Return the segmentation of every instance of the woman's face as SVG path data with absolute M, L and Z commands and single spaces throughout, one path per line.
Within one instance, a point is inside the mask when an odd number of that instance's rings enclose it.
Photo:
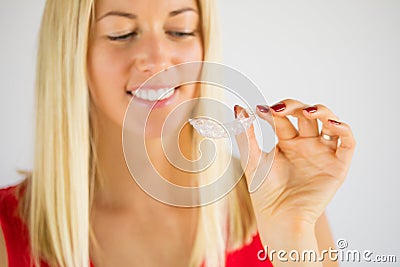
M 147 110 L 155 104 L 154 99 L 165 95 L 165 89 L 172 87 L 167 81 L 158 82 L 141 89 L 139 94 L 135 92 L 140 85 L 153 75 L 173 65 L 193 61 L 202 61 L 203 55 L 200 22 L 200 13 L 196 0 L 97 0 L 95 7 L 95 23 L 92 28 L 88 53 L 88 62 L 89 86 L 95 110 L 118 125 L 122 126 L 125 112 L 132 97 L 132 92 L 136 95 L 132 101 L 140 115 L 140 109 Z M 195 97 L 197 93 L 195 85 L 186 85 L 174 90 L 172 95 L 166 95 L 166 99 L 159 101 L 152 111 L 152 124 L 162 125 L 166 117 L 174 108 L 184 101 Z

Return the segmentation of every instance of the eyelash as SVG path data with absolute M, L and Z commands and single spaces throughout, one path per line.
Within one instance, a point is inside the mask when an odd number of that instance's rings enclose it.
M 124 41 L 133 36 L 137 33 L 135 32 L 130 32 L 130 33 L 118 36 L 108 36 L 108 39 L 111 41 Z
M 195 34 L 195 32 L 183 32 L 171 31 L 167 31 L 167 33 L 174 36 L 175 37 L 182 38 L 180 37 L 194 36 Z
M 131 32 L 126 34 L 118 36 L 108 36 L 108 39 L 111 41 L 121 41 L 119 42 L 125 41 L 132 37 L 137 35 L 137 33 L 135 32 Z M 180 32 L 172 31 L 168 31 L 165 33 L 172 35 L 173 37 L 180 38 L 191 36 L 195 36 L 195 32 Z

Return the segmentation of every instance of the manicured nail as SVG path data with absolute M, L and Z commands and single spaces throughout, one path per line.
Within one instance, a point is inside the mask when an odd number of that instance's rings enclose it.
M 235 105 L 234 108 L 234 115 L 236 119 L 237 117 L 237 116 L 240 106 L 239 105 Z
M 317 107 L 313 106 L 309 106 L 309 107 L 303 109 L 309 113 L 315 113 L 317 111 Z
M 270 107 L 272 109 L 276 112 L 280 112 L 284 110 L 286 107 L 287 106 L 283 103 L 278 103 Z
M 328 120 L 329 122 L 335 125 L 340 125 L 341 123 L 335 120 L 329 119 Z
M 269 107 L 266 105 L 258 105 L 256 106 L 259 111 L 263 113 L 268 113 L 269 111 Z

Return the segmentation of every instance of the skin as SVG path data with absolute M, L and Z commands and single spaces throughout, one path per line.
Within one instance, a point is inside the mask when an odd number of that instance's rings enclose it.
M 281 102 L 287 107 L 283 110 L 277 111 L 271 108 L 268 112 L 262 112 L 258 108 L 257 115 L 272 125 L 274 117 L 276 133 L 279 141 L 273 151 L 267 152 L 261 151 L 257 143 L 253 126 L 247 132 L 237 136 L 243 167 L 248 178 L 247 183 L 251 182 L 250 178 L 266 172 L 272 161 L 272 166 L 267 179 L 251 197 L 262 242 L 275 250 L 284 250 L 289 251 L 293 249 L 300 251 L 307 249 L 318 251 L 318 240 L 317 236 L 322 230 L 316 226 L 318 219 L 323 213 L 327 205 L 343 182 L 347 174 L 355 146 L 355 142 L 350 127 L 345 123 L 333 123 L 329 120 L 339 121 L 332 111 L 322 105 L 315 105 L 316 111 L 311 113 L 304 110 L 309 106 L 296 100 L 288 99 Z M 323 122 L 322 131 L 331 136 L 338 136 L 341 140 L 340 146 L 336 141 L 324 141 L 319 134 L 317 120 Z M 297 266 L 322 266 L 321 262 L 313 263 L 292 263 Z M 298 118 L 298 131 L 287 117 L 289 115 Z M 284 262 L 276 261 L 274 266 L 284 266 Z M 238 112 L 242 111 L 240 106 Z
M 196 209 L 177 208 L 163 204 L 146 195 L 132 179 L 124 160 L 121 137 L 124 114 L 131 98 L 125 91 L 133 86 L 139 85 L 154 74 L 176 64 L 203 59 L 202 41 L 199 31 L 200 18 L 196 1 L 172 0 L 168 1 L 160 0 L 143 1 L 139 0 L 124 1 L 106 0 L 96 2 L 96 12 L 97 22 L 92 32 L 88 56 L 89 86 L 93 101 L 93 119 L 95 131 L 102 142 L 97 143 L 98 160 L 103 174 L 102 179 L 104 186 L 96 189 L 94 195 L 94 205 L 91 219 L 99 246 L 91 245 L 91 257 L 95 266 L 187 266 L 195 235 L 198 217 Z M 185 175 L 169 165 L 165 158 L 159 158 L 163 154 L 160 140 L 150 135 L 146 137 L 151 145 L 147 146 L 152 161 L 157 160 L 157 166 L 166 177 L 172 177 L 172 181 L 182 185 Z M 183 101 L 194 98 L 198 91 L 193 85 L 177 89 L 178 96 L 172 104 L 155 110 L 148 123 L 153 133 L 157 131 L 169 112 Z M 135 14 L 138 18 L 132 19 L 119 16 L 109 16 L 97 20 L 112 10 L 124 11 Z M 181 146 L 189 148 L 191 128 L 183 128 L 180 138 Z M 122 41 L 112 41 L 107 36 L 124 35 L 130 32 L 137 32 L 138 34 Z M 170 16 L 171 12 L 189 7 L 195 11 L 186 11 L 174 16 Z M 177 36 L 183 32 L 192 32 L 192 35 Z M 141 114 L 138 108 L 135 114 Z M 158 257 L 153 257 L 156 250 Z M 188 155 L 190 151 L 182 151 Z
M 94 130 L 101 142 L 96 143 L 99 165 L 103 174 L 101 178 L 103 185 L 95 188 L 91 218 L 97 243 L 91 243 L 91 258 L 95 266 L 187 266 L 196 231 L 198 216 L 196 209 L 174 207 L 162 204 L 145 194 L 132 179 L 124 160 L 121 137 L 124 114 L 131 98 L 125 92 L 133 86 L 139 85 L 154 74 L 176 64 L 203 59 L 203 52 L 199 26 L 198 8 L 195 1 L 175 0 L 98 0 L 96 4 L 96 22 L 91 32 L 88 56 L 89 87 L 92 98 L 92 119 Z M 251 196 L 261 240 L 269 249 L 302 250 L 307 249 L 320 250 L 335 246 L 324 211 L 327 205 L 346 177 L 355 145 L 349 125 L 344 123 L 337 125 L 330 123 L 328 119 L 337 119 L 333 112 L 323 105 L 316 105 L 317 111 L 311 114 L 303 110 L 307 105 L 295 100 L 283 100 L 287 108 L 278 112 L 271 110 L 266 113 L 258 111 L 257 115 L 268 123 L 273 124 L 272 115 L 275 120 L 276 131 L 279 141 L 274 151 L 266 152 L 259 149 L 252 126 L 247 132 L 237 136 L 243 167 L 250 183 L 253 176 L 269 168 L 274 159 L 268 178 Z M 148 147 L 150 160 L 157 160 L 157 165 L 171 181 L 184 184 L 188 173 L 182 173 L 169 165 L 165 158 L 159 158 L 163 154 L 160 141 L 150 134 L 144 138 L 152 142 Z M 149 121 L 150 133 L 157 133 L 168 113 L 181 102 L 195 97 L 199 93 L 194 85 L 178 89 L 178 96 L 172 104 L 156 110 Z M 336 142 L 322 140 L 318 131 L 317 119 L 322 122 L 324 133 L 342 138 L 339 147 Z M 112 9 L 136 14 L 136 19 L 118 16 L 102 17 Z M 180 137 L 181 147 L 190 147 L 190 128 L 183 128 Z M 4 242 L 0 230 L 0 266 L 6 266 Z M 108 37 L 125 35 L 133 31 L 139 34 L 118 40 L 112 40 Z M 290 115 L 298 118 L 299 130 L 294 127 L 286 117 Z M 188 7 L 196 11 L 186 11 L 171 17 L 169 12 Z M 322 266 L 322 263 L 291 263 L 290 266 Z M 193 32 L 193 35 L 178 36 L 175 32 Z M 337 263 L 326 261 L 323 266 L 337 266 Z M 288 266 L 279 261 L 274 261 L 274 266 Z M 140 120 L 140 108 L 136 111 Z M 182 150 L 185 155 L 190 152 Z
M 91 41 L 88 55 L 89 73 L 89 85 L 96 109 L 102 112 L 101 116 L 105 116 L 112 122 L 121 127 L 126 109 L 131 98 L 126 92 L 129 88 L 138 87 L 153 75 L 173 65 L 191 61 L 202 60 L 203 55 L 199 24 L 199 12 L 195 1 L 136 1 L 113 1 L 101 0 L 96 2 L 97 21 L 91 35 Z M 153 110 L 154 115 L 149 124 L 157 125 L 162 124 L 168 114 L 178 105 L 184 101 L 193 98 L 196 94 L 195 86 L 185 86 L 176 91 L 179 95 L 178 100 L 168 106 Z M 104 16 L 108 12 L 114 10 L 122 11 L 135 14 L 138 18 L 134 19 L 114 15 Z M 169 13 L 183 8 L 190 8 L 196 11 L 185 11 L 172 17 Z M 120 40 L 110 40 L 111 37 L 119 36 Z M 188 32 L 193 35 L 178 36 Z
M 92 245 L 91 257 L 96 266 L 120 266 L 124 265 L 159 266 L 187 266 L 194 239 L 198 214 L 195 209 L 183 209 L 162 204 L 145 194 L 131 178 L 123 157 L 121 135 L 124 113 L 130 100 L 125 91 L 132 86 L 139 85 L 152 75 L 173 65 L 203 59 L 203 54 L 199 29 L 199 16 L 196 1 L 172 0 L 133 0 L 129 1 L 101 0 L 96 3 L 97 21 L 93 29 L 88 55 L 89 85 L 93 101 L 93 119 L 95 131 L 100 141 L 97 145 L 100 165 L 104 174 L 102 178 L 104 186 L 95 189 L 92 220 L 99 247 Z M 319 105 L 316 113 L 309 114 L 302 109 L 307 105 L 295 100 L 285 100 L 286 110 L 279 112 L 271 111 L 267 113 L 258 112 L 259 117 L 270 123 L 273 114 L 276 118 L 276 133 L 279 139 L 274 162 L 268 181 L 263 184 L 258 191 L 251 195 L 262 242 L 272 249 L 312 249 L 319 250 L 334 246 L 327 221 L 323 213 L 326 206 L 344 179 L 348 169 L 354 144 L 349 127 L 345 124 L 338 126 L 328 123 L 327 119 L 337 119 L 328 108 Z M 237 137 L 243 163 L 243 155 L 250 154 L 249 164 L 243 166 L 248 177 L 252 177 L 256 170 L 269 167 L 273 154 L 261 151 L 256 142 L 252 127 L 248 133 Z M 157 160 L 157 166 L 163 170 L 163 174 L 178 183 L 187 176 L 166 163 L 159 141 L 150 134 L 144 138 L 152 140 L 148 148 L 150 160 Z M 178 99 L 170 105 L 156 110 L 148 123 L 155 133 L 160 128 L 167 114 L 180 103 L 197 95 L 196 87 L 180 87 Z M 334 145 L 322 141 L 318 134 L 317 119 L 322 120 L 325 133 L 342 137 L 342 143 L 337 152 Z M 134 19 L 118 16 L 102 16 L 112 10 L 134 13 L 138 18 Z M 181 147 L 190 147 L 190 129 L 184 129 L 180 136 Z M 110 40 L 108 36 L 125 35 L 133 31 L 139 34 L 120 41 Z M 286 117 L 290 115 L 298 116 L 300 131 L 296 130 Z M 170 12 L 188 7 L 196 11 L 187 11 L 171 17 Z M 176 37 L 175 31 L 194 32 L 194 35 Z M 310 263 L 293 263 L 297 266 L 310 266 Z M 337 266 L 337 263 L 325 262 L 324 266 Z M 260 165 L 255 164 L 260 156 L 262 160 Z M 282 262 L 274 262 L 274 266 L 281 266 Z M 248 147 L 244 138 L 250 138 Z M 160 256 L 154 257 L 154 250 Z M 140 107 L 135 111 L 140 115 Z M 332 166 L 323 172 L 326 166 Z M 171 234 L 177 238 L 170 239 Z

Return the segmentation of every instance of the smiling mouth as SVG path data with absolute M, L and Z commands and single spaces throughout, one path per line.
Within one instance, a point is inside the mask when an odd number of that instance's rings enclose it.
M 173 88 L 168 87 L 155 89 L 145 88 L 141 88 L 136 90 L 128 91 L 127 90 L 127 94 L 131 95 L 131 96 L 142 100 L 149 101 L 159 101 L 164 100 L 169 98 L 174 95 L 175 90 L 179 88 L 179 86 L 177 87 L 171 87 Z

